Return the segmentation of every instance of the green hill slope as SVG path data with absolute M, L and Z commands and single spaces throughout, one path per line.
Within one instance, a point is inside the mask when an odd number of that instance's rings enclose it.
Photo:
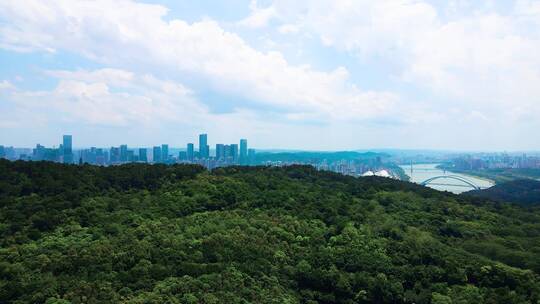
M 540 299 L 540 210 L 446 194 L 416 185 L 383 178 L 354 178 L 298 166 L 284 168 L 236 167 L 218 169 L 210 173 L 197 166 L 168 166 L 132 165 L 105 168 L 89 166 L 66 166 L 52 163 L 10 162 L 0 160 L 0 303 L 537 303 Z
M 464 194 L 468 195 L 481 197 L 493 200 L 511 202 L 527 205 L 530 204 L 540 205 L 540 181 L 529 179 L 519 179 L 498 184 L 488 189 L 471 191 Z

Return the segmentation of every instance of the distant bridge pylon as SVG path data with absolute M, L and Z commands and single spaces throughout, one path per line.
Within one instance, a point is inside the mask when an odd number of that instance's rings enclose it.
M 441 179 L 451 179 L 459 181 L 467 185 L 451 185 L 454 186 L 462 186 L 466 187 L 468 186 L 474 189 L 475 190 L 481 190 L 481 188 L 472 182 L 460 176 L 452 175 L 445 175 L 441 176 L 436 176 L 428 179 L 422 182 L 421 185 L 426 186 L 429 184 L 439 185 L 441 184 L 436 184 L 432 182 Z

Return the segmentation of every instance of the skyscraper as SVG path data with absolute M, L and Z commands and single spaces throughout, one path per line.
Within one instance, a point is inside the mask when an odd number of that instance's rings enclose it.
M 238 144 L 231 144 L 230 147 L 230 156 L 232 160 L 233 163 L 237 163 L 238 161 Z
M 110 152 L 110 163 L 116 163 L 120 161 L 120 149 L 117 147 L 111 147 Z
M 157 146 L 154 146 L 153 149 L 153 163 L 161 163 L 162 161 L 161 157 L 162 155 L 161 147 Z
M 185 151 L 179 151 L 178 156 L 178 160 L 184 162 L 187 160 L 187 152 Z
M 247 143 L 247 139 L 241 139 L 240 142 L 240 154 L 239 156 L 240 164 L 244 165 L 247 164 L 248 148 Z
M 139 148 L 139 161 L 142 162 L 146 162 L 144 163 L 148 162 L 147 153 L 147 149 L 145 148 Z
M 222 144 L 216 144 L 216 159 L 219 160 L 224 160 L 225 158 L 225 146 Z
M 123 162 L 127 162 L 128 160 L 128 150 L 127 145 L 121 145 L 120 148 L 120 161 Z
M 70 135 L 63 135 L 63 162 L 66 163 L 70 164 L 73 163 L 73 159 L 72 142 L 72 136 Z
M 231 149 L 230 145 L 224 145 L 224 159 L 227 163 L 232 162 Z
M 105 164 L 107 160 L 107 153 L 102 148 L 98 148 L 97 150 L 96 148 L 96 164 L 101 165 L 105 165 Z
M 35 149 L 33 149 L 33 154 L 32 159 L 35 161 L 45 160 L 46 148 L 43 146 L 39 144 L 37 144 Z M 0 159 L 2 156 L 0 152 L 0 154 Z M 3 149 L 3 147 L 0 147 L 0 149 Z
M 194 160 L 194 144 L 192 143 L 188 143 L 187 146 L 187 160 L 191 162 Z
M 207 134 L 200 134 L 199 137 L 199 155 L 201 159 L 205 159 L 209 158 L 209 148 L 207 140 Z
M 139 160 L 135 158 L 135 155 L 133 150 L 128 150 L 127 153 L 127 161 L 129 162 L 133 162 Z
M 163 163 L 167 163 L 169 158 L 169 149 L 168 144 L 162 144 L 161 149 L 161 159 Z

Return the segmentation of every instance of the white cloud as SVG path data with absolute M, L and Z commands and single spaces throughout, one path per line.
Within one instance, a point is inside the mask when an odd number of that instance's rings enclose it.
M 323 44 L 343 52 L 353 54 L 360 60 L 368 63 L 374 59 L 381 60 L 394 67 L 399 79 L 417 88 L 429 88 L 438 97 L 433 101 L 451 99 L 461 106 L 474 110 L 477 106 L 487 113 L 493 107 L 499 109 L 498 118 L 517 119 L 517 115 L 507 115 L 515 106 L 537 112 L 540 101 L 540 41 L 540 2 L 526 0 L 505 2 L 511 9 L 503 11 L 500 4 L 490 5 L 468 1 L 454 1 L 436 6 L 429 1 L 407 0 L 352 1 L 346 0 L 329 0 L 299 1 L 292 5 L 287 1 L 277 0 L 271 3 L 284 26 L 293 25 L 318 37 Z M 449 106 L 445 100 L 442 105 Z
M 180 73 L 192 73 L 207 80 L 209 85 L 215 89 L 260 103 L 264 103 L 294 112 L 308 112 L 323 119 L 363 119 L 383 114 L 398 97 L 386 92 L 365 92 L 349 82 L 347 69 L 340 67 L 330 72 L 319 71 L 307 66 L 290 65 L 281 53 L 275 52 L 262 53 L 252 48 L 236 34 L 225 31 L 214 21 L 206 20 L 190 24 L 177 19 L 168 22 L 163 19 L 168 10 L 162 6 L 136 3 L 128 0 L 116 1 L 51 1 L 45 6 L 36 0 L 29 0 L 24 2 L 5 2 L 0 4 L 0 16 L 5 22 L 0 31 L 1 45 L 14 49 L 37 50 L 60 49 L 78 53 L 101 62 L 128 67 L 133 64 L 150 65 L 154 71 L 161 68 Z M 253 11 L 259 12 L 254 2 Z
M 251 0 L 250 5 L 250 10 L 251 14 L 244 19 L 238 22 L 239 26 L 244 26 L 250 28 L 259 28 L 267 26 L 271 19 L 276 16 L 276 12 L 274 7 L 270 6 L 266 8 L 258 8 L 256 0 Z
M 394 142 L 396 127 L 380 130 L 379 126 L 401 124 L 405 130 L 398 136 L 411 137 L 418 133 L 424 141 L 429 136 L 434 143 L 455 131 L 447 125 L 459 124 L 459 133 L 465 133 L 467 129 L 479 128 L 486 134 L 504 120 L 507 139 L 519 138 L 522 143 L 529 142 L 512 125 L 526 122 L 538 126 L 536 117 L 540 114 L 540 9 L 537 1 L 516 1 L 505 12 L 486 5 L 478 9 L 476 1 L 454 0 L 444 4 L 418 0 L 351 0 L 275 1 L 263 7 L 252 1 L 250 15 L 232 27 L 256 36 L 264 47 L 280 49 L 279 44 L 288 39 L 298 41 L 295 45 L 313 47 L 313 43 L 299 40 L 316 38 L 326 46 L 336 50 L 335 56 L 352 55 L 364 64 L 384 62 L 383 71 L 392 70 L 399 86 L 412 93 L 399 96 L 395 93 L 369 89 L 353 84 L 350 74 L 367 76 L 344 67 L 322 70 L 309 65 L 291 64 L 281 52 L 256 50 L 236 33 L 225 30 L 215 21 L 208 19 L 192 23 L 170 18 L 166 7 L 125 0 L 111 1 L 26 0 L 22 1 L 0 1 L 0 48 L 18 51 L 79 54 L 112 69 L 65 71 L 48 71 L 47 75 L 60 79 L 58 86 L 49 91 L 22 91 L 5 81 L 0 83 L 1 96 L 17 97 L 16 103 L 26 108 L 30 123 L 49 119 L 75 120 L 91 124 L 131 125 L 137 121 L 149 125 L 155 122 L 173 122 L 194 129 L 198 120 L 206 122 L 202 129 L 225 137 L 230 130 L 243 130 L 274 138 L 268 145 L 278 145 L 277 138 L 294 147 L 303 133 L 312 140 L 305 140 L 312 144 L 322 141 L 338 146 L 340 140 L 350 140 L 352 146 L 359 137 L 372 139 L 372 144 Z M 191 77 L 204 88 L 249 101 L 227 114 L 212 114 L 190 89 L 178 82 Z M 317 61 L 318 50 L 309 50 L 305 55 Z M 56 113 L 40 120 L 38 115 L 48 109 Z M 470 136 L 469 142 L 476 145 L 476 137 Z M 257 110 L 262 105 L 273 112 Z M 315 62 L 321 66 L 328 66 L 328 62 Z M 4 118 L 14 120 L 4 111 Z M 288 60 L 303 61 L 300 57 Z
M 258 145 L 270 142 L 276 145 L 281 145 L 300 134 L 287 138 L 283 136 L 291 133 L 290 126 L 283 117 L 240 108 L 228 113 L 214 114 L 196 99 L 190 89 L 178 83 L 159 79 L 149 74 L 140 75 L 130 71 L 108 68 L 95 70 L 57 70 L 45 71 L 46 75 L 56 78 L 58 82 L 53 89 L 40 91 L 24 90 L 10 85 L 10 91 L 0 91 L 0 126 L 13 131 L 24 129 L 35 141 L 43 143 L 43 139 L 36 135 L 43 130 L 60 125 L 78 135 L 78 145 L 85 141 L 89 145 L 103 145 L 123 143 L 134 145 L 146 145 L 150 142 L 169 142 L 175 146 L 184 146 L 186 137 L 203 131 L 211 134 L 212 141 L 225 142 L 236 142 L 240 136 L 259 140 Z M 3 132 L 0 139 L 8 138 L 11 132 Z M 96 130 L 106 130 L 104 134 L 96 133 Z M 250 144 L 258 144 L 254 139 Z M 142 134 L 146 134 L 146 139 L 142 138 Z M 104 140 L 112 136 L 113 140 Z M 297 145 L 298 141 L 290 142 Z M 15 140 L 22 140 L 19 136 Z M 307 139 L 302 144 L 308 143 Z
M 101 69 L 92 71 L 82 70 L 75 71 L 59 70 L 53 70 L 45 71 L 45 73 L 55 78 L 61 79 L 72 80 L 89 83 L 107 83 L 116 86 L 124 88 L 133 86 L 135 75 L 131 72 L 123 70 L 108 68 Z
M 115 69 L 102 69 L 91 71 L 82 70 L 74 71 L 46 71 L 49 75 L 58 78 L 58 84 L 53 90 L 45 91 L 26 91 L 18 90 L 6 98 L 15 103 L 18 110 L 23 110 L 27 113 L 41 113 L 44 121 L 85 123 L 91 125 L 118 126 L 143 125 L 148 126 L 165 121 L 180 122 L 182 117 L 189 115 L 196 117 L 207 114 L 208 110 L 194 99 L 190 90 L 179 84 L 160 80 L 150 75 L 139 76 L 127 71 Z
M 6 90 L 4 91 L 11 90 L 15 89 L 15 87 L 11 83 L 6 80 L 2 80 L 4 81 L 0 82 L 0 90 Z
M 278 31 L 283 34 L 294 34 L 299 32 L 300 30 L 299 26 L 292 24 L 285 24 L 278 27 Z

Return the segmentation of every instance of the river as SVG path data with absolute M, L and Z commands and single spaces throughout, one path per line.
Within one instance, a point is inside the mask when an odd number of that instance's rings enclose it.
M 430 178 L 438 176 L 444 176 L 448 175 L 457 176 L 465 179 L 482 188 L 489 188 L 495 184 L 491 181 L 468 175 L 446 171 L 436 168 L 440 164 L 416 164 L 412 166 L 412 174 L 411 171 L 411 165 L 404 165 L 400 166 L 410 178 L 410 182 L 421 183 Z M 437 190 L 453 192 L 457 194 L 471 190 L 473 189 L 460 181 L 446 178 L 444 179 L 438 179 L 432 182 L 435 184 L 428 184 L 428 186 Z

